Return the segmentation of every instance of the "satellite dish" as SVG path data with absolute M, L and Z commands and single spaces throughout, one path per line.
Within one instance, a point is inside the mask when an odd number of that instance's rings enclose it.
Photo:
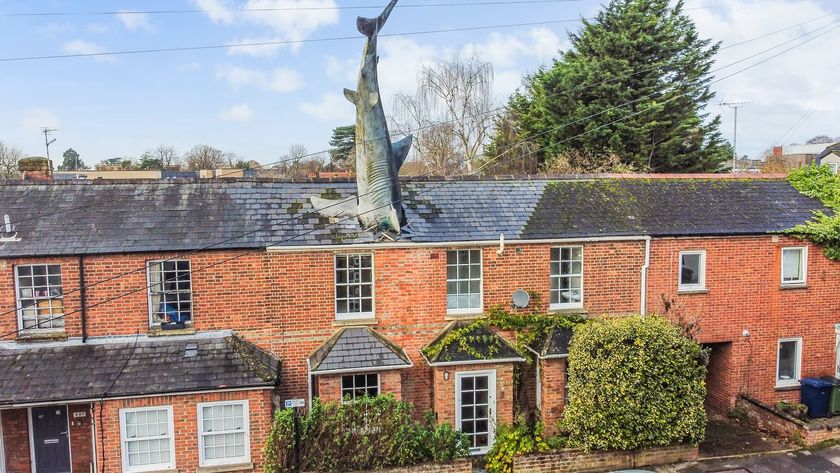
M 517 289 L 513 294 L 512 298 L 514 307 L 519 308 L 525 308 L 529 305 L 530 301 L 530 296 L 527 291 L 521 289 Z

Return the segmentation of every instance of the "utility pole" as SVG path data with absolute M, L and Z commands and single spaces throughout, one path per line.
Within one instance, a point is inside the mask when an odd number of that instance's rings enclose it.
M 51 128 L 46 127 L 42 127 L 42 133 L 44 134 L 45 140 L 46 155 L 47 159 L 50 159 L 49 146 L 57 140 L 55 138 L 50 141 L 49 136 L 54 132 L 59 130 Z
M 733 152 L 732 173 L 736 173 L 736 162 L 738 154 L 737 151 L 737 134 L 738 114 L 738 110 L 740 107 L 753 103 L 751 102 L 721 102 L 720 105 L 723 106 L 727 106 L 734 110 L 733 143 Z

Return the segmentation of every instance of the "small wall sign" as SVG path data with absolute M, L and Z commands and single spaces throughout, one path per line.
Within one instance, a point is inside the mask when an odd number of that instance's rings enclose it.
M 287 399 L 289 400 L 285 400 L 285 408 L 297 408 L 304 407 L 305 405 L 305 400 L 303 399 Z

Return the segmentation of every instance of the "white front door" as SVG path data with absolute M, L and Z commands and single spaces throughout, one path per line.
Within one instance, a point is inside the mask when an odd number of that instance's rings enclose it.
M 835 324 L 835 377 L 840 378 L 840 324 Z
M 490 371 L 456 373 L 456 429 L 466 433 L 470 441 L 470 452 L 476 454 L 482 454 L 487 452 L 493 444 L 496 420 L 496 373 L 494 369 Z

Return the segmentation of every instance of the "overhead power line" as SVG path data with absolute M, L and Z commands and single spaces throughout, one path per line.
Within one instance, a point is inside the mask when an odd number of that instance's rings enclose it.
M 686 95 L 686 92 L 680 92 L 651 106 L 590 129 L 552 145 L 562 144 L 644 113 L 651 109 L 664 105 Z M 831 29 L 823 32 L 816 36 L 805 40 L 783 51 L 720 78 L 713 80 L 710 84 L 720 82 L 755 67 L 783 54 L 808 43 L 835 30 L 840 26 L 836 26 Z M 203 271 L 250 254 L 263 251 L 264 247 L 249 250 L 242 254 L 226 258 L 195 270 L 191 270 L 190 274 Z M 85 308 L 91 308 L 108 303 L 138 292 L 147 290 L 151 286 L 147 285 L 89 305 Z M 348 216 L 329 225 L 334 225 L 357 217 L 366 213 L 375 211 L 390 205 L 400 203 L 402 198 L 392 202 L 356 215 Z M 275 246 L 301 237 L 319 230 L 313 229 L 276 242 L 270 242 L 265 246 Z M 486 167 L 506 154 L 502 153 L 485 163 L 470 174 L 478 174 Z M 437 186 L 428 187 L 417 192 L 418 195 L 426 193 L 456 181 L 446 181 Z M 41 323 L 51 322 L 79 312 L 79 309 L 55 317 Z M 24 329 L 19 329 L 0 335 L 0 339 L 19 333 Z M 84 286 L 85 288 L 94 286 L 117 277 L 113 277 Z M 546 133 L 552 129 L 563 127 L 569 124 L 559 124 L 546 130 L 540 134 Z M 545 147 L 528 152 L 529 156 L 548 148 Z M 597 116 L 620 107 L 621 106 L 601 111 L 593 116 Z M 135 272 L 145 270 L 145 267 L 125 273 L 119 277 Z M 282 222 L 273 222 L 268 228 L 275 226 Z M 1 315 L 16 312 L 17 309 L 0 314 Z M 192 250 L 190 253 L 203 250 Z
M 829 27 L 829 24 L 810 31 L 804 34 L 777 44 L 748 56 L 709 71 L 712 74 L 747 61 L 792 42 L 800 40 Z M 582 84 L 569 89 L 546 94 L 546 97 L 553 97 L 581 89 L 585 89 L 631 77 L 662 67 L 659 63 L 628 74 L 611 77 L 589 85 Z M 62 214 L 106 204 L 113 204 L 112 200 L 100 201 L 50 212 L 40 213 L 30 217 L 10 222 L 14 225 L 55 215 Z M 329 152 L 328 149 L 292 158 L 283 159 L 260 165 L 259 168 L 266 168 L 270 166 L 293 162 L 298 162 L 303 159 L 310 158 Z M 193 181 L 173 182 L 168 186 L 139 193 L 131 197 L 150 194 L 182 185 L 188 184 Z M 408 133 L 425 130 L 442 124 L 451 123 L 457 120 L 447 120 L 421 126 L 403 131 Z M 502 106 L 469 116 L 474 117 L 487 115 L 502 111 L 506 108 Z M 371 142 L 383 139 L 389 139 L 402 134 L 393 132 L 387 136 L 372 138 L 365 142 Z M 650 96 L 643 96 L 616 107 L 622 107 L 645 99 Z M 240 172 L 237 170 L 217 176 L 217 178 L 225 177 Z M 677 59 L 670 64 L 676 64 L 687 59 Z
M 345 6 L 281 7 L 214 9 L 183 9 L 127 10 L 86 11 L 78 12 L 0 12 L 0 16 L 15 17 L 37 17 L 80 16 L 139 15 L 197 14 L 220 13 L 257 13 L 276 12 L 350 10 L 381 10 L 383 5 L 349 5 Z M 497 1 L 476 1 L 410 4 L 397 4 L 394 8 L 430 8 L 472 6 L 496 6 L 534 4 L 554 4 L 579 2 L 583 0 L 501 0 Z

